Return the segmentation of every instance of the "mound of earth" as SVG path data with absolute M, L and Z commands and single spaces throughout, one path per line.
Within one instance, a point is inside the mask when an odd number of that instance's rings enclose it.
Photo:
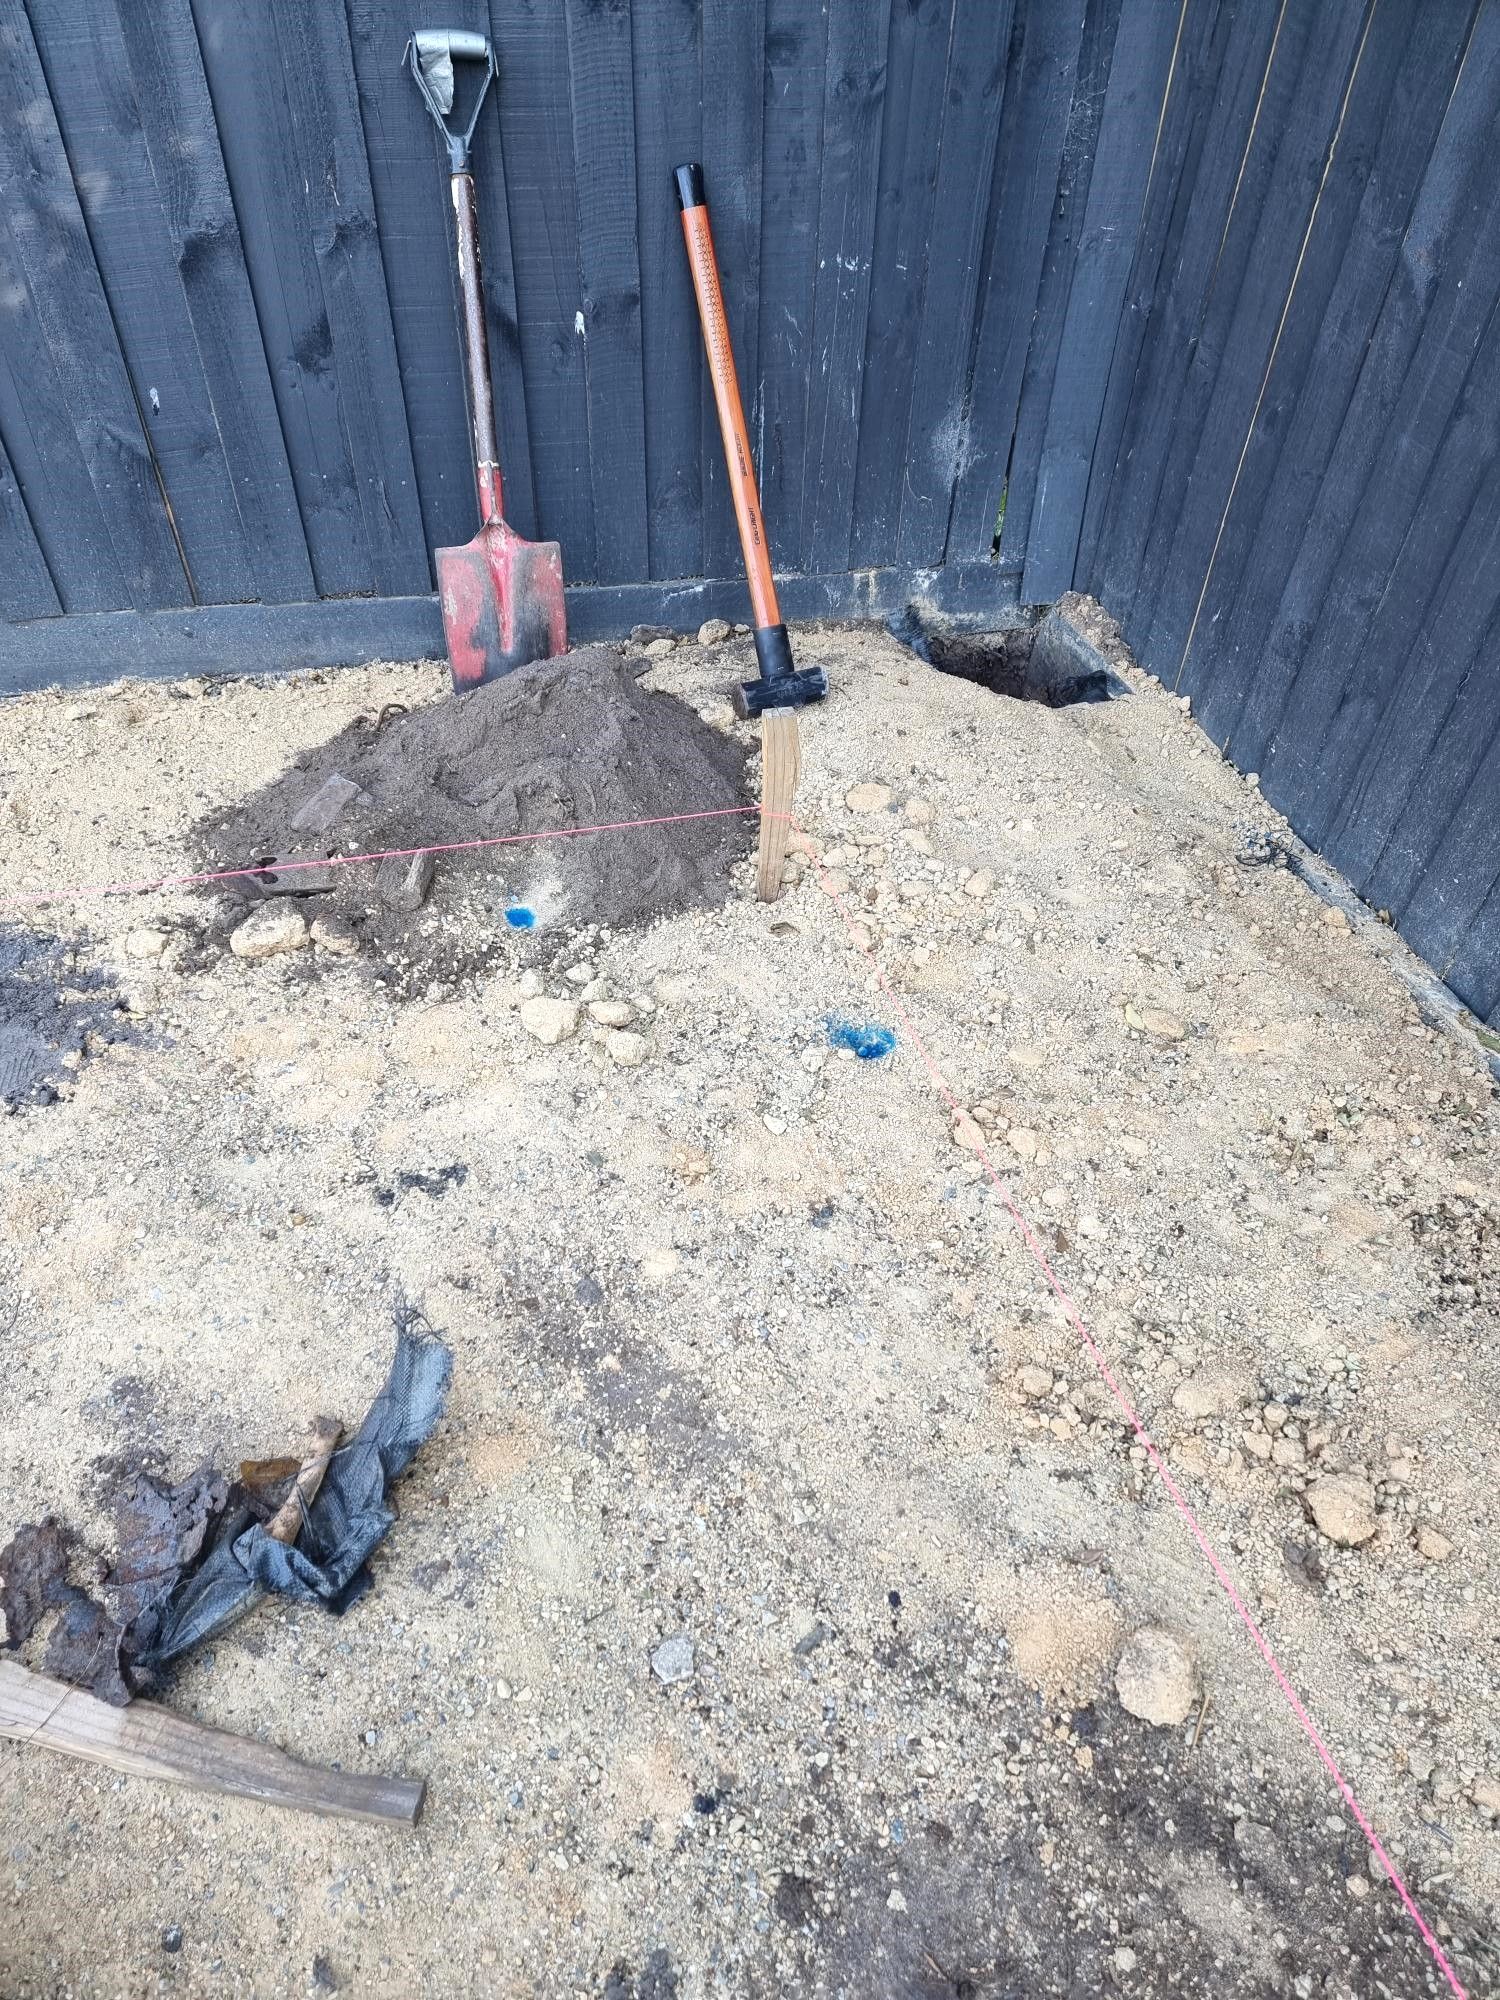
M 640 665 L 610 648 L 590 647 L 524 668 L 500 681 L 408 713 L 360 719 L 252 796 L 199 825 L 207 867 L 301 862 L 652 820 L 746 805 L 745 751 L 677 698 L 640 685 Z M 381 955 L 402 979 L 457 974 L 489 959 L 501 935 L 545 941 L 548 932 L 639 926 L 671 913 L 724 900 L 731 866 L 755 836 L 753 813 L 346 866 L 290 869 L 223 885 L 241 914 L 246 903 L 282 897 L 344 949 Z

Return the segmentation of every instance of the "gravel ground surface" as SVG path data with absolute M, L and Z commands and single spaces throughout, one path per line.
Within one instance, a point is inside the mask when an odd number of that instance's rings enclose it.
M 1170 696 L 1122 662 L 1129 699 L 1050 711 L 936 673 L 880 633 L 806 632 L 835 689 L 803 722 L 801 817 L 823 860 L 759 907 L 741 860 L 726 904 L 642 930 L 476 938 L 471 973 L 412 997 L 346 930 L 253 957 L 229 948 L 221 907 L 194 891 L 36 908 L 4 920 L 59 944 L 4 961 L 60 969 L 64 1035 L 51 1084 L 0 1126 L 0 1535 L 53 1507 L 99 1538 L 109 1466 L 142 1450 L 171 1471 L 297 1449 L 316 1410 L 356 1416 L 383 1374 L 397 1306 L 418 1303 L 456 1350 L 449 1413 L 408 1476 L 372 1594 L 342 1621 L 269 1603 L 180 1674 L 173 1705 L 319 1760 L 428 1776 L 429 1810 L 414 1835 L 310 1821 L 0 1747 L 0 1984 L 8 2000 L 124 1994 L 746 1996 L 1418 1995 L 1447 1989 L 988 1182 L 974 1146 L 991 1151 L 1472 1993 L 1500 1991 L 1500 1634 L 1496 1600 L 1497 1094 L 1475 1046 L 1429 1028 L 1362 936 L 1275 861 L 1279 821 Z M 362 714 L 443 697 L 442 669 L 392 664 L 276 682 L 31 696 L 6 708 L 0 766 L 6 893 L 180 869 L 200 818 L 228 807 Z M 748 645 L 669 650 L 649 676 L 725 729 Z M 859 945 L 872 950 L 967 1111 L 945 1106 Z M 840 1025 L 895 1029 L 893 1053 L 861 1061 Z M 98 1032 L 101 990 L 127 1010 Z

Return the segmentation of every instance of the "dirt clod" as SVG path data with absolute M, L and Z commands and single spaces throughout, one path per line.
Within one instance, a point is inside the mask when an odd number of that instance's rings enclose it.
M 1186 1720 L 1199 1697 L 1198 1675 L 1190 1654 L 1175 1636 L 1161 1627 L 1146 1627 L 1131 1634 L 1116 1665 L 1115 1684 L 1122 1706 L 1131 1714 L 1158 1727 L 1176 1726 Z
M 1370 1540 L 1376 1530 L 1375 1493 L 1368 1481 L 1354 1474 L 1339 1473 L 1322 1476 L 1309 1487 L 1305 1496 L 1309 1512 L 1319 1531 L 1341 1546 L 1356 1547 Z

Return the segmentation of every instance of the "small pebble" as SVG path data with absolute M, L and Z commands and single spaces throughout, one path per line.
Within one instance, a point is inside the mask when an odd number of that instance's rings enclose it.
M 693 1644 L 686 1634 L 678 1634 L 663 1641 L 651 1655 L 651 1668 L 657 1679 L 664 1684 L 671 1685 L 692 1679 L 695 1669 L 695 1656 Z

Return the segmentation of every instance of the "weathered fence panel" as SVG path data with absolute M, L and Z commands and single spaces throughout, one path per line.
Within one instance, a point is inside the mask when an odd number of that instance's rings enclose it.
M 1500 103 L 1500 0 L 642 0 L 450 0 L 444 19 L 492 34 L 502 67 L 475 142 L 506 510 L 522 532 L 560 540 L 578 636 L 743 611 L 733 520 L 669 174 L 680 158 L 704 159 L 732 327 L 788 615 L 897 615 L 910 597 L 978 619 L 1089 587 L 1119 616 L 1144 663 L 1192 696 L 1205 729 L 1485 1015 L 1500 1018 L 1500 195 L 1491 157 Z M 401 0 L 0 0 L 0 691 L 111 674 L 249 670 L 438 649 L 430 549 L 470 535 L 475 517 L 442 156 L 401 58 L 412 20 Z

